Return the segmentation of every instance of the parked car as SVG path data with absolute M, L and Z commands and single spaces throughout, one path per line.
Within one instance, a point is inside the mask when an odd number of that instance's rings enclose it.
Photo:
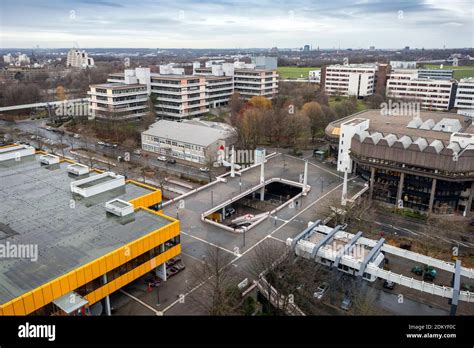
M 391 281 L 385 280 L 383 286 L 385 288 L 390 290 L 394 289 L 395 285 L 396 284 Z
M 113 148 L 117 148 L 119 146 L 117 144 L 113 144 L 112 146 Z
M 176 164 L 176 160 L 172 158 L 171 158 L 167 160 L 167 163 L 172 164 Z
M 79 134 L 74 134 L 73 137 L 77 139 L 81 137 L 80 136 Z
M 420 276 L 423 274 L 423 267 L 421 266 L 416 266 L 412 268 L 411 271 L 413 273 Z
M 100 141 L 98 141 L 97 144 L 101 146 L 104 146 L 106 144 L 104 142 Z
M 431 266 L 427 266 L 425 269 L 425 271 L 423 277 L 424 280 L 432 281 L 436 278 L 437 274 L 437 270 L 433 267 Z
M 346 295 L 345 295 L 341 303 L 340 308 L 346 311 L 348 311 L 352 306 L 352 300 Z
M 160 161 L 166 162 L 167 159 L 166 156 L 159 156 L 158 155 L 157 160 Z
M 202 172 L 209 172 L 210 169 L 207 167 L 202 167 L 198 169 Z
M 325 282 L 321 284 L 314 293 L 314 298 L 317 298 L 315 299 L 320 300 L 328 290 L 329 286 L 329 284 Z
M 228 208 L 226 208 L 225 211 L 225 217 L 228 217 L 236 213 L 236 210 L 234 208 L 230 207 Z
M 141 154 L 141 150 L 139 149 L 135 150 L 134 149 L 133 153 L 138 156 L 142 155 Z

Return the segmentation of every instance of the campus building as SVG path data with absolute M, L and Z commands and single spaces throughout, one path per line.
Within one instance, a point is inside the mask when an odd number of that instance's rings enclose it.
M 380 110 L 367 110 L 330 123 L 326 129 L 326 136 L 331 144 L 331 149 L 338 162 L 338 170 L 358 174 L 369 183 L 369 198 L 402 208 L 407 208 L 426 213 L 472 215 L 472 201 L 474 193 L 474 126 L 471 119 L 454 113 L 421 111 L 414 115 L 409 113 L 383 116 Z
M 454 106 L 454 99 L 456 84 L 456 80 L 447 80 L 424 78 L 419 77 L 416 70 L 411 73 L 392 73 L 387 81 L 386 93 L 387 97 L 395 98 L 401 100 L 416 102 L 420 103 L 421 109 L 446 111 Z
M 2 216 L 0 229 L 0 315 L 79 315 L 100 314 L 105 307 L 105 314 L 111 315 L 109 295 L 151 271 L 166 281 L 166 261 L 181 253 L 179 221 L 164 215 L 161 208 L 162 193 L 154 188 L 125 178 L 121 175 L 110 172 L 101 172 L 56 156 L 34 151 L 32 147 L 24 145 L 12 145 L 0 148 L 0 209 Z
M 458 110 L 458 112 L 466 111 L 470 110 L 472 114 L 474 111 L 474 78 L 465 78 L 460 80 L 457 87 L 455 102 L 455 106 Z
M 228 125 L 223 123 L 192 120 L 188 120 L 181 122 L 176 122 L 165 120 L 161 120 L 149 126 L 151 127 L 142 133 L 142 149 L 160 155 L 202 164 L 207 164 L 218 160 L 218 151 L 224 149 L 234 142 L 234 130 Z
M 206 96 L 206 80 L 203 76 L 183 75 L 176 75 L 172 74 L 168 75 L 155 74 L 151 74 L 151 92 L 156 99 L 155 108 L 158 117 L 173 119 L 179 119 L 203 116 L 209 112 L 209 108 Z
M 454 77 L 454 70 L 450 69 L 418 69 L 418 77 L 422 78 L 426 78 L 438 80 L 452 80 Z
M 340 64 L 321 67 L 321 84 L 328 95 L 350 96 L 354 96 L 358 98 L 370 96 L 375 93 L 382 93 L 390 67 L 388 64 L 354 64 L 340 65 Z
M 138 84 L 110 83 L 90 85 L 89 98 L 90 116 L 96 119 L 114 121 L 136 121 L 141 119 L 148 113 L 148 94 L 146 85 Z
M 73 49 L 70 49 L 67 55 L 67 59 L 66 66 L 69 67 L 85 68 L 94 66 L 94 60 L 93 58 L 88 56 L 87 52 L 83 50 L 79 50 L 75 48 L 71 48 Z

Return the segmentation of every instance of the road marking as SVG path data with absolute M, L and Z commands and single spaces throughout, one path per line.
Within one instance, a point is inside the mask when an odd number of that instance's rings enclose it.
M 276 240 L 285 244 L 287 243 L 283 240 L 279 238 L 275 237 L 271 235 L 269 235 L 269 238 Z
M 230 253 L 234 255 L 236 255 L 235 252 L 229 250 L 213 243 L 207 241 L 198 237 L 192 235 L 188 233 L 181 231 L 181 233 L 195 239 L 212 246 L 215 247 L 216 247 L 222 250 Z
M 157 315 L 163 315 L 163 311 L 158 311 L 149 305 L 142 301 L 136 297 L 130 294 L 122 289 L 120 289 L 120 292 L 136 301 L 146 307 L 152 311 Z
M 329 173 L 333 175 L 343 179 L 344 177 L 334 173 L 331 171 L 323 167 L 316 165 L 316 164 L 309 161 L 308 160 L 308 164 L 309 164 L 320 169 Z M 291 155 L 285 155 L 287 156 L 294 159 L 301 160 L 299 161 L 303 161 L 305 160 Z
M 196 260 L 197 261 L 201 263 L 205 263 L 204 262 L 203 260 L 196 257 L 190 254 L 183 251 L 181 251 L 181 254 L 183 254 L 191 258 Z

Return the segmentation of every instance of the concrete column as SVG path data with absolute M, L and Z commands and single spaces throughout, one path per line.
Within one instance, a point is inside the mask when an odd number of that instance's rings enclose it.
M 402 172 L 400 176 L 400 178 L 397 192 L 397 196 L 395 204 L 398 208 L 398 202 L 403 199 L 402 196 L 404 183 L 405 173 Z
M 369 199 L 372 200 L 374 187 L 375 169 L 375 167 L 371 167 L 371 174 L 370 181 L 369 186 L 370 184 L 369 191 Z
M 346 169 L 344 172 L 344 176 L 342 192 L 341 201 L 341 205 L 344 206 L 346 205 L 347 195 L 347 186 L 348 172 Z
M 433 179 L 432 181 L 432 185 L 431 190 L 429 204 L 428 213 L 431 213 L 432 211 L 434 200 L 436 188 L 437 179 Z
M 231 176 L 232 178 L 235 177 L 235 159 L 234 146 L 232 146 L 231 153 Z
M 261 164 L 260 181 L 260 182 L 262 185 L 265 181 L 265 167 L 264 169 L 265 162 L 265 158 L 266 154 L 264 149 L 263 152 L 263 156 Z M 264 201 L 264 195 L 265 189 L 264 185 L 261 189 L 260 194 L 260 200 L 263 201 Z
M 303 178 L 303 195 L 306 195 L 307 193 L 307 186 L 308 168 L 308 160 L 305 160 L 305 164 Z
M 166 268 L 166 262 L 164 262 L 156 268 L 155 273 L 158 276 L 164 281 L 168 280 L 167 279 Z M 165 250 L 165 246 L 163 242 L 161 245 L 160 243 L 159 250 L 160 254 L 162 254 Z
M 466 216 L 470 216 L 471 212 L 472 203 L 474 195 L 474 180 L 471 184 L 470 194 L 468 199 L 465 212 Z
M 110 300 L 109 296 L 106 296 L 105 299 L 105 308 L 106 314 L 107 316 L 111 316 L 111 311 Z M 107 279 L 107 275 L 105 274 L 104 273 L 102 278 L 104 286 L 106 283 L 107 285 L 108 280 Z

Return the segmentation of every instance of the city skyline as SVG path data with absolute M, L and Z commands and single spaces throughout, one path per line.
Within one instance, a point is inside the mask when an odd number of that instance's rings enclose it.
M 162 1 L 142 1 L 138 4 L 117 0 L 76 0 L 67 2 L 49 1 L 46 5 L 27 0 L 21 0 L 13 3 L 2 3 L 2 37 L 0 41 L 0 48 L 63 48 L 67 47 L 94 48 L 237 48 L 301 47 L 306 44 L 322 48 L 397 48 L 408 46 L 422 48 L 453 48 L 472 47 L 472 21 L 473 9 L 469 1 L 457 1 L 446 4 L 441 1 L 361 1 L 355 4 L 345 0 L 334 1 L 330 4 L 303 0 L 285 2 L 281 1 L 254 1 L 212 0 L 200 1 L 186 0 L 170 5 Z

